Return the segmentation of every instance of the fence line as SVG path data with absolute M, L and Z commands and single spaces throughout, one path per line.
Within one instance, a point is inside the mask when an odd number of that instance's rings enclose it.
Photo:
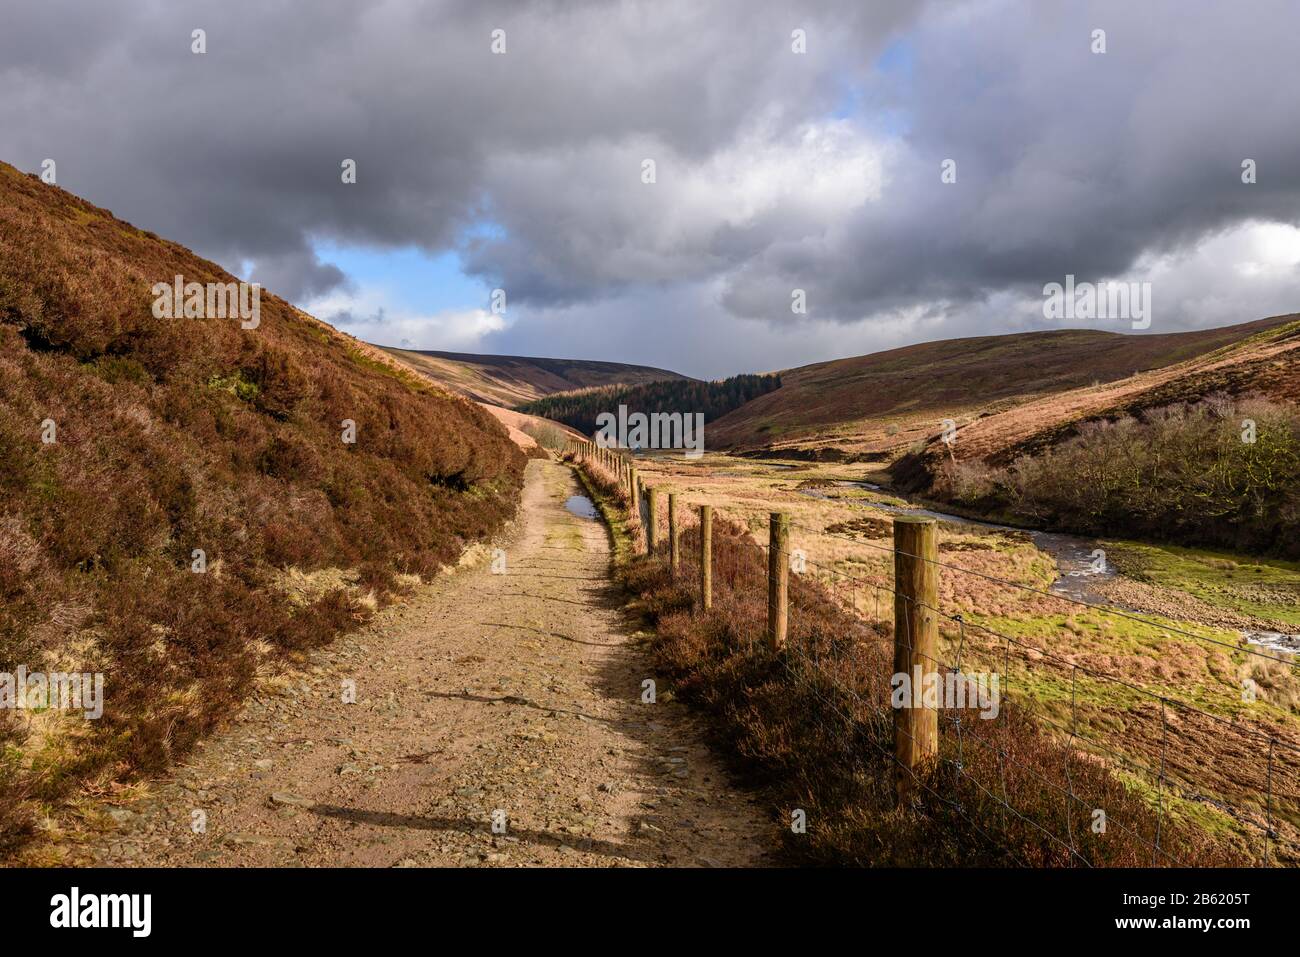
M 842 681 L 842 650 L 832 635 L 828 650 L 837 670 L 829 671 L 817 644 L 790 638 L 789 529 L 834 538 L 894 556 L 894 577 L 875 580 L 805 559 L 801 561 L 831 578 L 822 588 L 833 604 L 862 623 L 889 621 L 881 612 L 882 597 L 893 604 L 894 674 L 967 677 L 964 667 L 976 653 L 972 633 L 1001 647 L 1001 679 L 1010 684 L 1012 648 L 1024 659 L 1026 680 L 1031 662 L 1040 661 L 1069 671 L 1069 721 L 1056 721 L 1028 690 L 1012 699 L 1000 693 L 1001 743 L 979 733 L 958 707 L 894 708 L 894 747 L 892 756 L 870 735 L 865 736 L 895 770 L 896 793 L 900 804 L 921 793 L 942 803 L 987 838 L 987 833 L 952 799 L 933 791 L 931 772 L 940 765 L 974 785 L 1005 816 L 1010 814 L 1068 852 L 1072 861 L 1092 866 L 1081 852 L 1071 807 L 1095 813 L 1098 809 L 1076 793 L 1071 763 L 1073 751 L 1100 753 L 1109 764 L 1153 782 L 1156 828 L 1149 839 L 1110 815 L 1104 819 L 1151 849 L 1151 863 L 1182 864 L 1163 842 L 1169 799 L 1212 806 L 1235 821 L 1250 846 L 1252 832 L 1263 844 L 1262 864 L 1275 863 L 1280 837 L 1274 810 L 1288 813 L 1294 826 L 1300 795 L 1279 787 L 1300 769 L 1300 745 L 1075 661 L 939 607 L 938 584 L 942 570 L 966 574 L 1054 599 L 1293 667 L 1292 661 L 1150 621 L 1137 616 L 958 566 L 937 558 L 933 520 L 895 519 L 893 548 L 791 523 L 783 512 L 770 513 L 769 546 L 728 536 L 726 544 L 759 552 L 767 568 L 768 607 L 765 652 L 777 654 L 792 681 L 802 680 L 791 666 L 796 662 L 842 698 L 871 713 L 879 706 Z M 713 608 L 714 506 L 700 506 L 699 549 L 678 551 L 685 510 L 670 492 L 666 529 L 657 503 L 662 489 L 645 482 L 625 456 L 589 443 L 573 443 L 566 451 L 578 462 L 603 469 L 612 488 L 624 496 L 642 531 L 638 546 L 651 554 L 664 553 L 675 578 L 683 564 L 698 563 L 696 607 L 703 614 Z M 1170 736 L 1204 721 L 1221 737 L 1230 731 L 1258 744 L 1264 773 L 1258 789 L 1234 785 L 1262 806 L 1254 811 L 1187 785 L 1188 757 L 1176 751 L 1183 764 L 1171 769 Z M 1135 760 L 1079 724 L 1080 675 L 1121 688 L 1159 711 L 1159 766 Z M 1017 757 L 1008 746 L 1006 716 L 1011 701 L 1035 723 L 1046 726 L 1065 740 L 1064 783 L 1053 781 Z M 1007 769 L 1014 767 L 1066 801 L 1066 834 L 1054 834 L 1013 806 L 1007 791 Z M 966 769 L 967 746 L 982 749 L 997 761 L 999 796 Z M 946 662 L 930 638 L 941 621 L 956 627 L 959 640 L 955 663 Z M 851 727 L 862 721 L 810 687 L 812 693 Z M 956 758 L 940 755 L 938 730 L 942 723 L 955 741 Z M 874 604 L 874 619 L 863 619 L 858 607 L 859 589 L 870 589 Z M 1287 860 L 1294 863 L 1300 850 L 1292 827 L 1284 841 Z M 1125 708 L 1134 721 L 1156 719 Z M 723 564 L 733 575 L 728 585 L 735 591 L 737 568 Z M 847 607 L 843 597 L 845 583 L 853 588 Z M 1171 710 L 1179 727 L 1170 730 Z
M 1189 638 L 1248 654 L 1255 657 L 1286 665 L 1292 666 L 1296 663 L 1254 648 L 1239 646 L 1162 623 L 1157 623 L 1121 609 L 1098 605 L 1071 596 L 1042 589 L 979 572 L 949 563 L 935 560 L 935 564 L 941 568 L 972 576 L 1041 596 L 1080 606 L 1101 613 L 1155 627 Z M 814 534 L 845 541 L 862 547 L 893 553 L 895 549 L 849 538 L 840 534 L 812 529 L 806 526 L 792 525 L 792 527 Z

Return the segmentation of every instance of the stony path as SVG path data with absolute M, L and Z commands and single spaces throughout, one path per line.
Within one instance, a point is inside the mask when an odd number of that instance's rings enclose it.
M 554 462 L 530 462 L 520 520 L 504 546 L 507 573 L 494 575 L 488 562 L 422 587 L 416 597 L 380 613 L 366 629 L 316 654 L 309 669 L 259 693 L 230 727 L 200 748 L 189 763 L 138 800 L 110 809 L 111 829 L 83 845 L 73 861 L 118 865 L 480 866 L 757 865 L 771 862 L 775 822 L 743 792 L 730 785 L 683 706 L 673 702 L 641 703 L 641 681 L 654 676 L 625 619 L 609 576 L 609 542 L 604 525 L 566 510 L 565 500 L 580 491 L 570 470 Z M 342 686 L 349 679 L 356 683 L 356 703 L 344 703 Z M 195 811 L 207 817 L 204 832 L 194 833 Z

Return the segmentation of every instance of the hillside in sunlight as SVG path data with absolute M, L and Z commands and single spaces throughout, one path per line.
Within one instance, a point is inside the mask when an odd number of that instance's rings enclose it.
M 163 768 L 234 710 L 259 673 L 355 627 L 394 595 L 457 561 L 467 545 L 493 533 L 514 514 L 524 457 L 499 423 L 471 401 L 447 392 L 263 290 L 255 329 L 235 318 L 156 318 L 155 283 L 236 283 L 222 268 L 68 193 L 0 163 L 0 671 L 103 673 L 104 715 L 93 722 L 65 712 L 0 711 L 0 849 L 30 829 L 34 807 L 65 797 L 86 781 L 107 782 Z
M 689 379 L 675 372 L 644 366 L 589 360 L 540 358 L 410 350 L 383 347 L 385 352 L 447 388 L 481 402 L 512 408 L 554 393 L 616 384 L 630 386 L 653 382 Z
M 1276 317 L 1224 328 L 1155 335 L 1135 335 L 1093 330 L 1066 330 L 946 340 L 918 344 L 880 353 L 823 362 L 781 372 L 782 388 L 753 400 L 711 425 L 709 448 L 767 452 L 790 457 L 850 458 L 889 463 L 940 432 L 944 418 L 960 423 L 992 415 L 1005 414 L 1031 403 L 1049 402 L 1052 395 L 1133 379 L 1205 355 L 1285 323 L 1288 317 Z

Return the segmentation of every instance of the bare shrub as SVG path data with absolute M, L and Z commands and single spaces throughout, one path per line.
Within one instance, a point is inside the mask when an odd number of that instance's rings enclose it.
M 965 463 L 947 469 L 935 492 L 968 504 L 1002 509 L 1037 524 L 1087 534 L 1111 534 L 1291 555 L 1300 553 L 1300 415 L 1295 408 L 1263 399 L 1215 395 L 1196 403 L 1182 403 L 1143 411 L 1140 415 L 1083 423 L 1072 438 L 1040 454 L 1021 457 L 1010 465 L 996 470 Z
M 543 423 L 525 422 L 522 427 L 522 431 L 532 437 L 542 448 L 552 451 L 562 450 L 568 442 L 568 438 L 562 429 L 554 425 Z

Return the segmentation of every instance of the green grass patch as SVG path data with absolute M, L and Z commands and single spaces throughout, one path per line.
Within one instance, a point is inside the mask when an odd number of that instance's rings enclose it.
M 1053 614 L 1028 617 L 968 615 L 969 628 L 963 666 L 1001 670 L 1008 661 L 1003 693 L 1024 694 L 1043 706 L 1069 704 L 1073 697 L 1081 705 L 1123 710 L 1152 701 L 1149 691 L 1223 717 L 1266 714 L 1285 721 L 1287 713 L 1263 701 L 1243 703 L 1237 672 L 1245 662 L 1244 652 L 1232 650 L 1237 635 L 1223 629 L 1178 623 L 1179 627 L 1229 647 L 1171 632 L 1157 618 L 1148 623 L 1099 613 Z M 1183 668 L 1166 681 L 1150 668 L 1152 663 L 1176 661 Z M 1213 660 L 1224 657 L 1231 663 L 1227 674 L 1218 674 L 1210 668 Z M 982 632 L 981 627 L 1013 639 L 1008 658 L 1005 643 Z M 1035 658 L 1024 646 L 1041 649 L 1050 657 Z M 1080 663 L 1077 677 L 1066 659 Z M 1202 673 L 1189 679 L 1185 667 Z
M 227 376 L 213 375 L 208 382 L 209 388 L 220 391 L 225 391 L 234 395 L 243 402 L 252 402 L 260 392 L 259 385 L 245 377 L 243 371 L 237 371 Z
M 1176 546 L 1160 546 L 1129 542 L 1105 542 L 1108 559 L 1127 576 L 1163 587 L 1182 591 L 1216 607 L 1284 624 L 1300 626 L 1300 562 L 1271 559 L 1248 558 L 1227 552 Z

